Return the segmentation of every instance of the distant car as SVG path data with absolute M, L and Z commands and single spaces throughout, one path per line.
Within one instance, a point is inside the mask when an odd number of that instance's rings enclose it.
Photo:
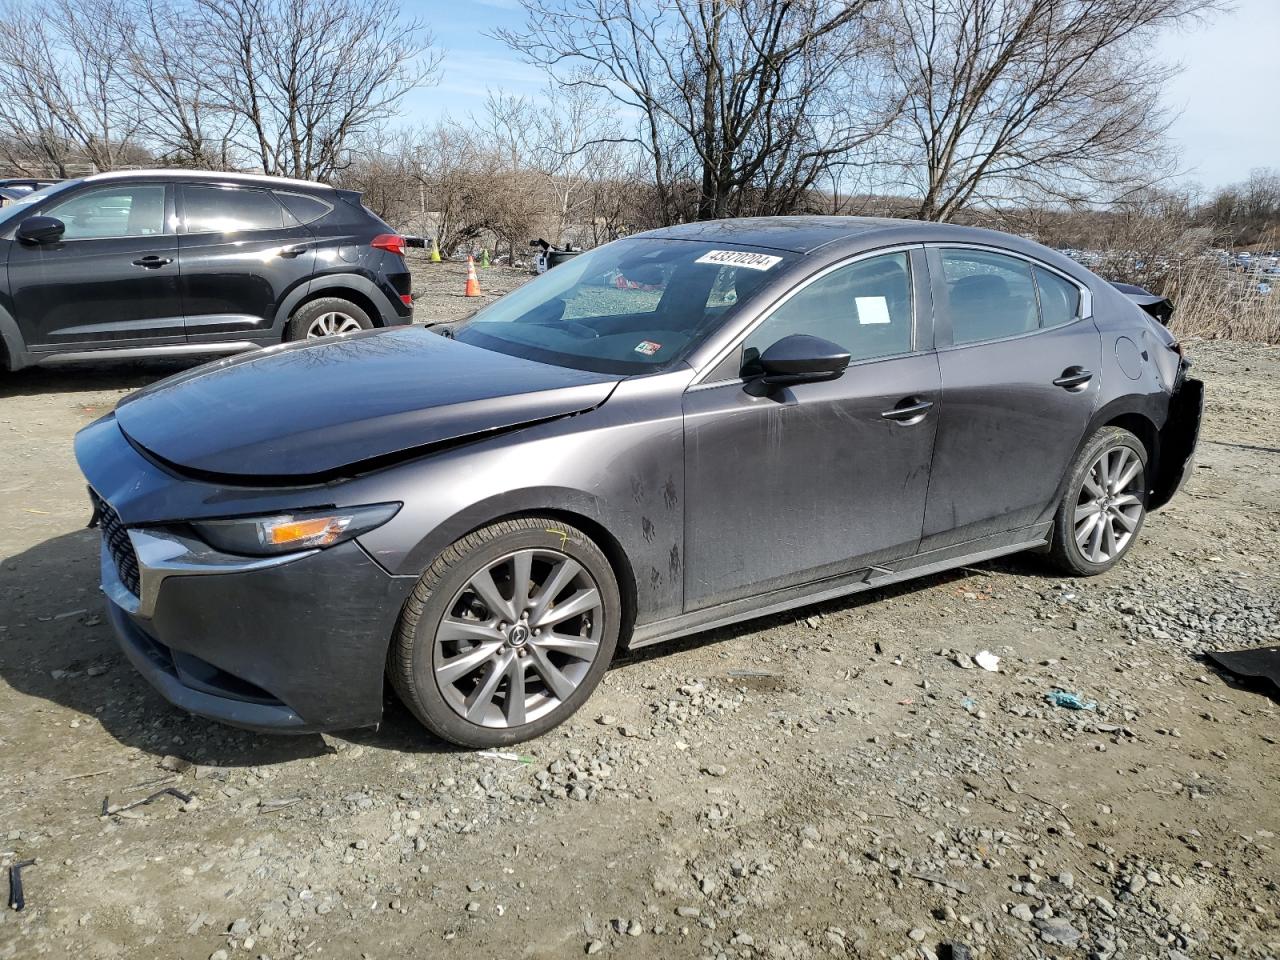
M 616 241 L 571 259 L 454 325 L 380 332 L 220 360 L 134 394 L 76 436 L 76 452 L 102 533 L 101 574 L 110 619 L 130 660 L 172 702 L 196 714 L 262 730 L 300 731 L 379 724 L 386 677 L 425 726 L 453 743 L 490 748 L 543 734 L 582 706 L 620 647 L 647 644 L 1020 551 L 1041 551 L 1070 576 L 1106 572 L 1137 543 L 1147 512 L 1167 503 L 1189 473 L 1204 397 L 1171 333 L 1141 308 L 1165 301 L 1139 290 L 1131 297 L 1054 251 L 1001 233 L 938 224 L 851 218 L 780 218 L 687 224 Z
M 53 184 L 25 193 L 0 212 L 0 369 L 62 361 L 235 352 L 290 340 L 325 337 L 411 321 L 412 293 L 402 238 L 361 204 L 359 194 L 308 181 L 197 171 L 138 171 L 102 174 Z
M 36 190 L 60 182 L 55 180 L 44 180 L 25 178 L 6 178 L 0 180 L 0 206 L 16 201 Z

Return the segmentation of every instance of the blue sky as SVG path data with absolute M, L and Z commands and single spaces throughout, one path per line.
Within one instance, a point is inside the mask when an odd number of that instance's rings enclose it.
M 1244 179 L 1253 167 L 1280 167 L 1280 65 L 1275 38 L 1280 37 L 1280 0 L 1235 0 L 1235 12 L 1217 17 L 1209 25 L 1168 34 L 1161 40 L 1161 57 L 1185 67 L 1167 91 L 1166 104 L 1179 114 L 1170 133 L 1180 153 L 1184 179 L 1210 188 Z M 426 20 L 446 55 L 442 79 L 439 85 L 414 92 L 406 107 L 406 123 L 431 122 L 448 113 L 458 118 L 481 109 L 487 88 L 516 93 L 536 92 L 543 86 L 542 74 L 513 56 L 504 45 L 484 35 L 499 26 L 518 26 L 523 18 L 516 0 L 402 0 L 405 13 Z

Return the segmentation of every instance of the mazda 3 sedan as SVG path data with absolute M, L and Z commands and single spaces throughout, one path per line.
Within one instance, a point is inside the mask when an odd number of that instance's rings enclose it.
M 362 333 L 224 359 L 134 393 L 75 440 L 102 538 L 101 575 L 111 621 L 130 660 L 173 704 L 199 715 L 258 730 L 309 731 L 379 724 L 387 679 L 411 711 L 437 736 L 475 748 L 509 744 L 547 732 L 581 707 L 619 651 L 1020 551 L 1039 551 L 1072 576 L 1103 573 L 1135 545 L 1147 513 L 1168 502 L 1185 478 L 1196 442 L 1204 394 L 1172 335 L 1141 306 L 1163 301 L 1139 291 L 1131 297 L 1049 249 L 1003 233 L 917 222 L 847 218 L 782 218 L 698 223 L 654 231 L 586 252 L 456 324 Z

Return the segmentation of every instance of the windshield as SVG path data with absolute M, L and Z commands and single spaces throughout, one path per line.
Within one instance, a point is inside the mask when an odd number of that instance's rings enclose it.
M 49 185 L 22 195 L 15 199 L 9 200 L 0 209 L 0 230 L 12 219 L 23 216 L 32 206 L 40 203 L 50 197 L 80 182 L 79 180 L 72 180 Z
M 538 361 L 606 373 L 625 374 L 652 372 L 679 361 L 719 326 L 728 312 L 751 297 L 771 274 L 796 258 L 794 254 L 716 243 L 653 239 L 619 240 L 573 258 L 479 311 L 453 334 L 459 341 Z

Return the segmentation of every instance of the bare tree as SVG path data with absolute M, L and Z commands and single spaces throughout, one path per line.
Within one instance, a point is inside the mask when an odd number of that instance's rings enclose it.
M 242 118 L 208 88 L 205 64 L 216 54 L 197 11 L 189 6 L 177 6 L 155 0 L 132 0 L 128 11 L 134 25 L 128 50 L 128 70 L 125 78 L 135 103 L 147 105 L 138 113 L 139 135 L 152 146 L 156 154 L 167 163 L 193 167 L 232 168 L 242 162 L 242 152 L 236 148 L 236 138 L 243 126 Z
M 1159 91 L 1174 69 L 1153 60 L 1152 47 L 1157 30 L 1218 9 L 1218 0 L 895 0 L 889 69 L 907 103 L 887 142 L 887 163 L 902 178 L 895 184 L 919 191 L 918 217 L 945 221 L 970 204 L 1053 199 L 1104 202 L 1151 183 L 1170 171 L 1170 157 L 1163 135 L 1169 120 L 1159 104 Z
M 878 37 L 868 26 L 868 16 L 880 0 L 847 0 L 836 5 L 818 0 L 588 0 L 521 0 L 528 18 L 525 30 L 500 29 L 496 35 L 527 59 L 546 68 L 556 83 L 593 88 L 640 116 L 640 130 L 628 138 L 645 151 L 666 219 L 678 219 L 681 182 L 692 175 L 698 184 L 696 216 L 708 218 L 751 212 L 779 212 L 793 209 L 820 178 L 844 163 L 883 126 L 886 104 L 861 86 L 859 64 Z
M 6 160 L 13 167 L 35 173 L 49 171 L 67 177 L 75 166 L 104 170 L 139 159 L 134 139 L 138 124 L 138 110 L 125 78 L 131 23 L 120 0 L 56 0 L 51 9 L 31 3 L 10 3 L 0 11 L 0 132 L 6 145 Z
M 439 62 L 431 37 L 417 21 L 405 21 L 394 9 L 365 0 L 193 0 L 210 55 L 206 64 L 217 106 L 237 117 L 236 142 L 268 174 L 324 179 L 343 167 L 349 160 L 346 151 L 349 142 L 378 127 L 395 114 L 407 92 L 431 78 Z

